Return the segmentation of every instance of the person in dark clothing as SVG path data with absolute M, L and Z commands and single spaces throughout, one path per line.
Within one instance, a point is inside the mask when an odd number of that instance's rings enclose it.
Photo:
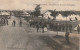
M 15 27 L 16 22 L 17 21 L 13 20 L 13 24 Z
M 71 42 L 69 40 L 69 32 L 66 32 L 65 37 L 67 43 Z
M 20 20 L 20 26 L 22 26 L 22 20 Z
M 3 19 L 4 25 L 5 23 L 5 19 Z
M 29 22 L 30 28 L 32 26 L 31 21 Z
M 59 22 L 57 25 L 57 31 L 59 31 Z
M 72 25 L 70 23 L 69 28 L 70 34 L 72 31 Z
M 76 20 L 78 20 L 76 16 L 75 19 Z
M 43 22 L 42 26 L 43 34 L 44 32 L 44 28 L 45 26 Z
M 66 24 L 66 32 L 68 32 L 68 24 Z
M 1 24 L 3 24 L 3 18 L 1 18 Z
M 70 20 L 71 21 L 72 21 L 71 17 Z
M 79 24 L 77 28 L 78 33 L 79 35 L 80 29 Z
M 55 28 L 57 32 L 58 30 L 58 24 L 56 22 Z
M 63 24 L 62 26 L 62 30 L 64 33 L 65 29 L 65 24 Z
M 40 20 L 39 24 L 41 29 L 42 22 Z
M 54 30 L 54 22 L 52 25 L 52 30 Z
M 61 23 L 60 28 L 61 26 L 60 30 L 62 31 L 62 27 L 63 27 Z
M 39 28 L 39 24 L 38 23 L 36 25 L 37 31 L 38 33 Z
M 8 26 L 8 19 L 6 21 Z
M 63 28 L 65 28 L 64 25 L 63 23 L 62 28 L 63 33 L 65 29 Z
M 50 22 L 50 29 L 52 29 L 52 22 Z
M 59 31 L 61 31 L 61 24 L 59 24 Z

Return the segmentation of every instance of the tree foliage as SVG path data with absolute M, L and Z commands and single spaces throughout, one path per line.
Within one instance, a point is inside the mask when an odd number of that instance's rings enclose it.
M 40 17 L 41 12 L 40 14 L 40 9 L 41 9 L 40 5 L 38 5 L 35 7 L 34 16 L 38 17 L 39 15 Z

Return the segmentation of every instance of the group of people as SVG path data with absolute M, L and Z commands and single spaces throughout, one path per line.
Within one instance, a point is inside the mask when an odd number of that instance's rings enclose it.
M 45 23 L 41 21 L 31 21 L 29 22 L 30 26 L 31 28 L 31 26 L 36 28 L 38 33 L 39 29 L 39 28 L 43 28 L 42 29 L 43 34 L 46 30 L 47 32 L 47 23 L 45 21 Z
M 37 29 L 37 33 L 40 27 L 41 29 L 42 27 L 44 33 L 44 29 L 47 28 L 48 28 L 55 31 L 60 31 L 64 32 L 69 31 L 67 32 L 72 32 L 72 24 L 64 24 L 54 23 L 50 23 L 39 21 L 40 22 L 36 21 L 31 21 L 29 22 L 30 26 L 36 27 Z
M 12 24 L 15 28 L 16 24 L 16 20 L 14 19 L 12 23 Z M 22 25 L 22 20 L 20 19 L 19 24 L 20 28 Z
M 1 24 L 3 25 L 4 24 L 8 25 L 8 19 L 6 18 L 1 18 Z
M 54 23 L 50 23 L 50 29 L 54 30 L 55 31 L 59 31 L 66 32 L 67 31 L 72 32 L 72 24 L 66 24 Z
M 2 25 L 9 25 L 9 22 L 7 18 L 1 18 L 0 23 Z M 12 23 L 12 26 L 16 26 L 16 20 L 14 19 Z M 20 28 L 22 25 L 22 20 L 20 19 L 19 24 Z
M 40 27 L 41 29 L 42 27 L 43 32 L 42 30 L 43 34 L 45 31 L 45 27 L 47 30 L 48 24 L 49 24 L 50 28 L 51 29 L 59 31 L 66 31 L 65 35 L 65 39 L 68 44 L 70 43 L 69 38 L 69 32 L 72 32 L 72 25 L 70 24 L 59 24 L 55 23 L 57 24 L 52 24 L 50 23 L 39 21 L 41 22 L 37 21 L 31 21 L 29 22 L 30 26 L 35 27 L 37 30 L 38 33 Z

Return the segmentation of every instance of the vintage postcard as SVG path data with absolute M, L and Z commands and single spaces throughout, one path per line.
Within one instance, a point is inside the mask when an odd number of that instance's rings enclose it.
M 80 45 L 79 47 L 80 43 L 79 39 L 80 33 L 80 0 L 0 0 L 0 50 L 80 50 Z

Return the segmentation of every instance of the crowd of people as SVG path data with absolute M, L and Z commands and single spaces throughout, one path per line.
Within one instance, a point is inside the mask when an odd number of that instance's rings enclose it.
M 72 24 L 66 24 L 62 23 L 64 24 L 56 23 L 50 23 L 50 29 L 54 30 L 55 31 L 60 31 L 64 32 L 67 31 L 72 32 Z
M 44 33 L 45 29 L 45 28 L 49 30 L 58 31 L 64 32 L 68 32 L 72 33 L 73 29 L 73 27 L 71 23 L 65 23 L 53 22 L 45 22 L 41 20 L 42 21 L 38 21 L 32 20 L 33 21 L 29 21 L 30 26 L 37 28 L 37 33 L 40 27 L 41 28 L 42 28 Z M 80 32 L 79 29 L 80 26 L 78 26 L 77 29 L 78 32 Z
M 42 30 L 43 34 L 46 30 L 47 32 L 47 29 L 55 31 L 58 31 L 65 32 L 65 39 L 67 44 L 69 44 L 70 43 L 69 38 L 70 33 L 72 33 L 73 29 L 73 27 L 71 23 L 66 23 L 68 24 L 64 23 L 63 24 L 56 22 L 57 23 L 53 22 L 45 22 L 41 20 L 42 21 L 37 21 L 33 20 L 31 21 L 30 19 L 29 25 L 30 23 L 30 27 L 35 27 L 37 31 L 38 32 L 39 32 L 39 28 L 42 28 L 43 32 Z M 78 26 L 77 28 L 78 34 L 80 31 L 80 26 Z M 46 28 L 46 29 L 45 30 L 45 28 Z
M 6 18 L 1 18 L 0 23 L 0 25 L 8 25 L 8 19 Z
M 72 33 L 72 29 L 73 27 L 71 23 L 65 23 L 53 22 L 46 21 L 40 20 L 29 20 L 26 22 L 29 22 L 30 27 L 32 27 L 36 28 L 37 32 L 39 32 L 39 29 L 42 28 L 42 31 L 43 33 L 47 31 L 47 28 L 49 30 L 56 31 L 67 32 L 65 34 L 65 38 L 68 43 L 69 41 L 69 33 Z M 5 24 L 8 25 L 9 23 L 8 24 L 8 19 L 6 18 L 1 18 L 1 24 Z M 16 20 L 14 19 L 12 22 L 12 26 L 14 26 L 15 28 L 16 24 Z M 79 34 L 80 31 L 80 26 L 78 24 L 77 30 Z M 22 20 L 20 19 L 19 24 L 20 28 L 22 25 Z
M 45 27 L 51 30 L 56 31 L 63 31 L 63 32 L 67 31 L 72 32 L 72 25 L 70 24 L 65 24 L 53 23 L 44 22 L 40 21 L 41 22 L 35 21 L 31 21 L 29 22 L 30 26 L 36 27 L 38 31 L 40 27 L 41 29 L 42 27 L 44 33 L 44 29 Z
M 0 21 L 0 25 L 9 25 L 9 19 L 5 18 L 1 18 Z M 12 23 L 12 26 L 16 26 L 16 20 L 14 19 Z M 20 19 L 19 24 L 20 28 L 22 25 L 22 20 Z
M 37 28 L 37 33 L 39 30 L 39 28 L 42 28 L 43 32 L 46 31 L 43 29 L 47 27 L 47 23 L 45 21 L 45 23 L 41 21 L 31 21 L 29 22 L 30 26 L 31 28 L 31 26 Z

